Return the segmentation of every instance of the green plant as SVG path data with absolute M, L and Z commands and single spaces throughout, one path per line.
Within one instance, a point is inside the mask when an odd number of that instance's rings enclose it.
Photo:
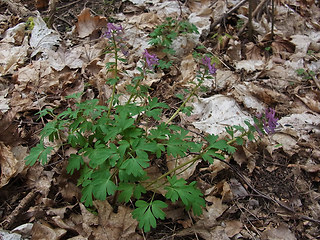
M 120 102 L 116 87 L 122 76 L 118 68 L 119 61 L 126 62 L 121 56 L 122 48 L 122 28 L 109 23 L 105 35 L 109 40 L 108 54 L 113 54 L 114 60 L 106 64 L 106 68 L 113 76 L 106 81 L 112 88 L 112 94 L 106 105 L 99 105 L 99 99 L 81 101 L 82 92 L 66 97 L 70 100 L 77 100 L 74 106 L 57 115 L 50 109 L 45 109 L 39 112 L 39 117 L 50 116 L 54 119 L 46 124 L 40 134 L 40 142 L 36 147 L 32 148 L 29 155 L 26 159 L 26 164 L 32 165 L 39 161 L 43 164 L 47 163 L 48 157 L 53 151 L 53 146 L 46 146 L 46 139 L 55 144 L 61 143 L 60 148 L 71 147 L 77 150 L 77 154 L 70 154 L 66 170 L 69 174 L 80 173 L 78 184 L 82 189 L 82 196 L 81 201 L 87 206 L 92 206 L 94 199 L 106 200 L 107 196 L 113 196 L 114 200 L 127 203 L 131 200 L 135 201 L 135 208 L 132 213 L 133 217 L 139 221 L 140 228 L 147 232 L 152 227 L 156 227 L 156 220 L 166 218 L 163 209 L 167 207 L 168 201 L 181 201 L 187 211 L 192 209 L 194 215 L 200 215 L 205 204 L 202 193 L 197 187 L 195 181 L 190 182 L 186 179 L 178 178 L 179 174 L 200 159 L 212 164 L 215 159 L 225 159 L 226 155 L 233 154 L 236 149 L 234 144 L 243 144 L 247 140 L 255 140 L 255 131 L 262 135 L 273 131 L 277 124 L 274 111 L 268 110 L 265 114 L 255 117 L 253 126 L 249 121 L 244 122 L 248 127 L 232 126 L 225 128 L 230 137 L 222 139 L 215 135 L 208 135 L 199 141 L 195 141 L 189 134 L 188 130 L 172 123 L 179 112 L 190 112 L 186 105 L 192 96 L 196 95 L 204 79 L 212 77 L 216 70 L 209 56 L 203 56 L 193 89 L 187 93 L 181 105 L 165 123 L 161 118 L 164 110 L 170 107 L 166 104 L 148 96 L 148 88 L 140 84 L 146 75 L 151 72 L 159 62 L 157 57 L 145 50 L 143 61 L 143 67 L 138 68 L 140 75 L 133 78 L 131 83 L 127 85 L 128 99 L 124 102 Z M 176 159 L 189 156 L 189 160 L 177 166 L 153 180 L 148 174 L 147 168 L 152 164 L 153 159 L 160 158 L 165 154 L 171 156 Z M 165 199 L 160 200 L 155 191 L 160 188 L 166 190 Z
M 300 76 L 305 80 L 309 80 L 313 79 L 314 75 L 315 77 L 315 72 L 314 72 L 310 70 L 306 70 L 302 68 L 301 69 L 297 69 L 296 71 L 298 76 Z
M 164 23 L 156 27 L 156 29 L 148 35 L 152 38 L 149 42 L 149 44 L 157 47 L 161 47 L 163 52 L 170 55 L 174 55 L 175 53 L 174 49 L 171 48 L 173 42 L 178 36 L 183 35 L 189 33 L 198 33 L 197 27 L 189 22 L 185 20 L 176 20 L 170 17 L 168 17 Z M 162 69 L 168 68 L 171 66 L 172 62 L 171 61 L 165 62 L 167 61 L 160 60 L 159 63 L 159 67 Z

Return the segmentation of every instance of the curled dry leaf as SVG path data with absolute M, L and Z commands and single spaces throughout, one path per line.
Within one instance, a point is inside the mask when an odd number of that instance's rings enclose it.
M 25 32 L 26 24 L 24 23 L 20 23 L 15 26 L 9 29 L 4 33 L 4 37 L 1 41 L 1 43 L 10 43 L 16 45 L 14 46 L 19 46 L 22 44 L 25 37 Z

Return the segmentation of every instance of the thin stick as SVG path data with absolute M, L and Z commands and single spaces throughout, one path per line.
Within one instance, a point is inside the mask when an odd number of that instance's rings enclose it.
M 227 17 L 229 15 L 235 11 L 247 2 L 249 0 L 242 0 L 242 1 L 235 5 L 235 6 L 222 16 L 213 23 L 210 26 L 210 31 L 213 31 L 216 26 L 221 23 L 221 21 Z
M 254 11 L 253 10 L 252 17 L 255 17 L 265 4 L 265 3 L 269 1 L 270 0 L 264 0 L 262 1 L 261 1 Z M 249 21 L 246 21 L 245 23 L 238 33 L 237 36 L 240 36 L 248 25 L 249 23 Z

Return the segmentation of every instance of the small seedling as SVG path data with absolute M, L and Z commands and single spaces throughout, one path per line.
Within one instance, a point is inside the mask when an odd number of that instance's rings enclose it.
M 302 68 L 301 69 L 297 69 L 296 71 L 298 76 L 302 77 L 305 80 L 309 80 L 313 79 L 314 75 L 315 77 L 315 72 L 314 72 L 310 70 L 306 70 Z

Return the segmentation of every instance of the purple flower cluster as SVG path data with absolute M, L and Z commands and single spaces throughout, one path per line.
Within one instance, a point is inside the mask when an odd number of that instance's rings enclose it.
M 154 67 L 154 66 L 158 65 L 158 62 L 159 60 L 155 54 L 152 54 L 148 53 L 147 49 L 146 48 L 144 54 L 147 65 L 149 69 L 153 69 Z
M 112 34 L 121 34 L 123 33 L 123 29 L 121 25 L 119 26 L 115 26 L 114 24 L 110 23 L 108 23 L 107 26 L 107 30 L 104 34 L 104 37 L 108 38 L 109 40 L 112 36 Z
M 202 59 L 202 63 L 207 67 L 208 67 L 208 70 L 211 75 L 214 75 L 216 73 L 217 69 L 215 67 L 215 63 L 211 64 L 211 58 L 207 56 L 206 56 Z
M 262 122 L 263 128 L 267 134 L 270 134 L 275 132 L 275 129 L 278 124 L 278 118 L 275 118 L 275 110 L 271 108 L 265 110 L 265 114 L 259 114 L 258 113 L 257 118 Z M 254 125 L 260 135 L 263 135 L 261 131 L 257 126 L 258 125 Z
M 103 37 L 105 37 L 109 39 L 113 38 L 117 43 L 122 53 L 126 56 L 128 56 L 128 49 L 125 43 L 125 38 L 121 35 L 123 35 L 123 28 L 121 25 L 117 26 L 111 23 L 108 23 L 107 26 L 107 30 L 103 35 Z

